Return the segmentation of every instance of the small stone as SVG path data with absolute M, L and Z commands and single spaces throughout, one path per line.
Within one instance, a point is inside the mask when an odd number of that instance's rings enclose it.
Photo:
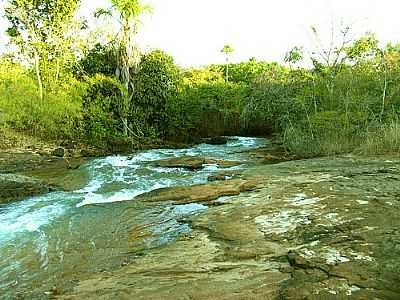
M 52 151 L 51 154 L 52 156 L 59 157 L 64 157 L 65 153 L 65 152 L 64 148 L 60 148 L 62 147 L 58 148 Z

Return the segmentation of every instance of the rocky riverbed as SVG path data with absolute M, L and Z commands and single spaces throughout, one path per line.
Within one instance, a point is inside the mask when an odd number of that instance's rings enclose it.
M 349 156 L 285 162 L 273 165 L 261 165 L 247 169 L 242 176 L 249 178 L 257 178 L 257 190 L 222 199 L 219 206 L 215 206 L 198 215 L 181 220 L 193 229 L 189 234 L 180 236 L 176 242 L 131 256 L 124 266 L 114 271 L 95 274 L 88 279 L 78 282 L 72 291 L 57 297 L 61 299 L 130 299 L 134 295 L 135 299 L 400 299 L 400 160 L 396 158 L 360 158 Z M 141 235 L 152 233 L 142 229 Z
M 46 186 L 54 186 L 54 180 L 67 182 L 77 180 L 85 183 L 87 187 L 72 194 L 55 194 L 53 213 L 58 207 L 54 205 L 69 196 L 77 205 L 68 216 L 55 222 L 59 228 L 38 230 L 40 240 L 47 238 L 44 257 L 41 253 L 22 263 L 29 267 L 40 261 L 39 272 L 54 272 L 51 278 L 44 273 L 35 281 L 36 293 L 30 294 L 18 281 L 23 281 L 23 273 L 16 276 L 15 294 L 9 288 L 6 299 L 219 299 L 400 299 L 400 157 L 362 157 L 349 156 L 303 160 L 293 160 L 270 145 L 264 148 L 241 150 L 249 161 L 243 161 L 228 148 L 195 148 L 196 153 L 221 153 L 215 157 L 194 156 L 194 150 L 147 152 L 131 158 L 117 157 L 94 161 L 90 167 L 105 184 L 110 178 L 99 172 L 114 171 L 112 179 L 121 178 L 123 171 L 136 166 L 117 186 L 96 186 L 99 178 L 84 178 L 88 173 L 85 167 L 63 173 L 59 167 L 37 170 L 25 170 Z M 105 195 L 128 184 L 130 176 L 145 176 L 150 183 L 165 180 L 158 174 L 179 174 L 178 181 L 184 183 L 155 189 L 132 196 L 130 201 L 112 203 L 94 192 Z M 29 247 L 21 253 L 15 248 L 0 248 L 15 259 L 33 251 Z M 145 162 L 139 169 L 137 164 L 139 158 Z M 191 178 L 199 178 L 192 184 L 188 184 Z M 155 177 L 148 177 L 149 170 L 153 171 Z M 70 191 L 80 184 L 71 184 Z M 4 259 L 0 267 L 8 266 Z M 72 239 L 74 233 L 82 236 Z M 229 149 L 228 160 L 224 153 Z M 43 279 L 41 288 L 38 279 Z

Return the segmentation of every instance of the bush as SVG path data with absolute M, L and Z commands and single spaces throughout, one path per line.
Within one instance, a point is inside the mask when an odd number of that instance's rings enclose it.
M 91 142 L 95 144 L 101 144 L 106 142 L 109 140 L 122 135 L 123 133 L 120 114 L 119 116 L 119 105 L 122 95 L 123 87 L 116 79 L 98 74 L 88 80 L 88 86 L 84 97 L 83 98 L 83 118 L 85 137 Z
M 97 74 L 101 74 L 105 76 L 114 76 L 117 68 L 117 59 L 114 48 L 112 44 L 108 44 L 104 45 L 97 43 L 93 48 L 89 50 L 86 54 L 78 63 L 75 73 L 80 77 L 87 76 L 93 76 Z
M 172 57 L 159 50 L 155 50 L 143 56 L 140 63 L 138 71 L 134 78 L 134 84 L 135 88 L 132 106 L 131 122 L 134 126 L 134 130 L 138 131 L 139 135 L 150 137 L 165 137 L 168 125 L 168 119 L 167 106 L 168 102 L 175 97 L 181 82 L 181 77 L 179 68 L 175 65 Z
M 11 128 L 20 131 L 28 132 L 32 135 L 50 139 L 71 138 L 79 136 L 80 131 L 79 126 L 81 119 L 81 96 L 84 90 L 84 85 L 72 78 L 64 81 L 55 89 L 45 95 L 43 101 L 40 100 L 36 83 L 27 70 L 20 66 L 3 60 L 0 64 L 0 112 L 3 126 Z
M 246 85 L 242 84 L 215 82 L 203 83 L 186 85 L 182 87 L 178 95 L 171 101 L 167 104 L 167 113 L 169 117 L 168 134 L 169 139 L 173 139 L 177 137 L 180 141 L 186 141 L 195 140 L 201 137 L 216 135 L 228 135 L 239 134 L 242 130 L 240 119 L 241 109 L 248 94 L 248 89 Z

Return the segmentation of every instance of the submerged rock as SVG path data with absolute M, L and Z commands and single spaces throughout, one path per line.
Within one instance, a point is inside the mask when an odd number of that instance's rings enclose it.
M 44 182 L 40 180 L 25 176 L 20 175 L 8 174 L 0 174 L 0 203 L 5 203 L 22 198 L 33 196 L 49 192 L 52 188 L 50 187 Z
M 206 138 L 202 139 L 202 142 L 206 144 L 213 145 L 224 145 L 228 143 L 228 139 L 225 137 L 221 136 L 217 136 L 217 137 Z

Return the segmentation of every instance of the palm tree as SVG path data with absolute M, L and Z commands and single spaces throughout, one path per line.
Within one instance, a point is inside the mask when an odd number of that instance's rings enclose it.
M 221 53 L 224 53 L 226 57 L 226 65 L 225 70 L 226 68 L 226 75 L 225 73 L 226 78 L 226 82 L 230 81 L 229 80 L 229 55 L 234 52 L 234 49 L 228 44 L 226 44 L 221 51 Z
M 146 13 L 151 12 L 152 8 L 148 5 L 143 5 L 140 0 L 110 0 L 112 5 L 111 9 L 107 11 L 101 9 L 95 14 L 102 15 L 116 16 L 120 26 L 120 28 L 116 47 L 117 61 L 116 78 L 122 83 L 125 88 L 123 98 L 119 106 L 125 135 L 128 135 L 128 125 L 127 116 L 134 93 L 135 88 L 133 77 L 136 73 L 140 60 L 140 53 L 135 39 L 137 35 L 140 24 L 141 17 Z

